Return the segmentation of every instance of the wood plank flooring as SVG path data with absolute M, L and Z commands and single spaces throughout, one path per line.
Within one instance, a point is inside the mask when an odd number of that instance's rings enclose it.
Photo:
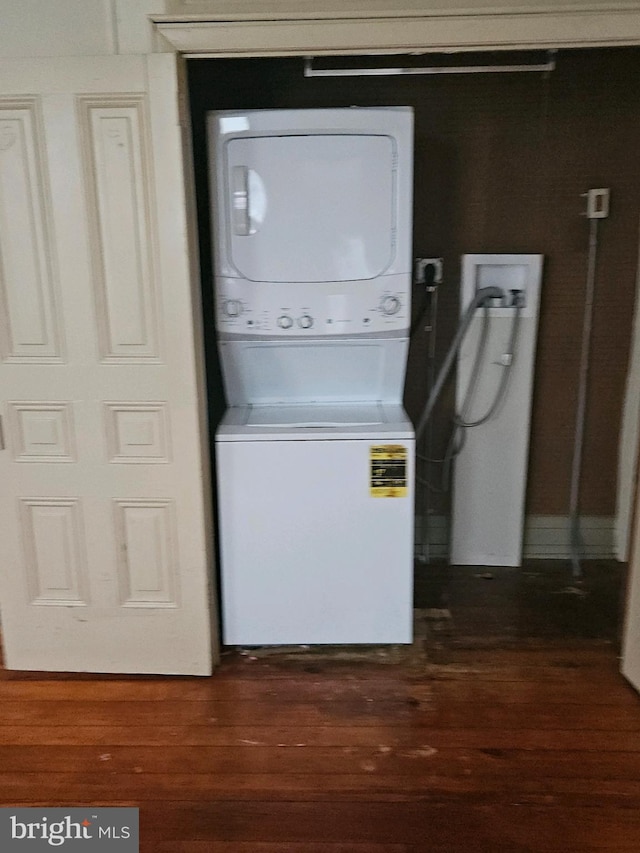
M 36 674 L 0 671 L 0 805 L 139 805 L 142 850 L 163 853 L 438 853 L 508 853 L 640 850 L 640 698 L 619 675 L 616 637 L 610 620 L 598 630 L 545 630 L 541 611 L 535 631 L 513 626 L 513 590 L 500 593 L 500 581 L 487 592 L 486 582 L 466 573 L 454 579 L 445 600 L 424 594 L 417 615 L 417 641 L 410 649 L 299 649 L 228 651 L 218 672 L 210 679 Z M 486 595 L 493 597 L 483 629 L 477 610 Z M 579 607 L 579 597 L 571 597 L 567 609 Z M 540 592 L 538 612 L 544 609 L 545 594 Z

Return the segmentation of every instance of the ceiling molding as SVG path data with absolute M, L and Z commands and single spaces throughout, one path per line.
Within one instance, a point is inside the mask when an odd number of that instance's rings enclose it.
M 457 11 L 445 14 L 357 16 L 352 8 L 348 17 L 318 13 L 313 17 L 303 10 L 291 17 L 248 19 L 240 11 L 236 19 L 213 20 L 210 16 L 187 19 L 171 16 L 152 16 L 153 22 L 170 49 L 190 55 L 243 56 L 366 53 L 422 53 L 446 51 L 590 47 L 640 45 L 640 4 L 628 5 L 615 4 L 591 9 L 568 7 L 533 11 L 523 6 L 517 10 L 484 9 L 473 12 Z
M 505 3 L 498 0 L 419 0 L 413 3 L 408 0 L 165 0 L 164 13 L 152 16 L 155 21 L 213 21 L 223 22 L 238 21 L 367 18 L 407 18 L 531 14 L 542 15 L 554 13 L 585 14 L 602 14 L 640 11 L 640 0 L 558 0 L 509 0 Z

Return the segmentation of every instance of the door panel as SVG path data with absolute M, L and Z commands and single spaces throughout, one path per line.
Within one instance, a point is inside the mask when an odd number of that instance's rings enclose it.
M 4 445 L 0 455 L 2 542 L 0 607 L 6 667 L 18 669 L 209 674 L 214 656 L 210 619 L 211 525 L 210 500 L 203 473 L 208 467 L 198 364 L 200 341 L 194 338 L 194 315 L 198 312 L 197 285 L 192 279 L 176 57 L 164 54 L 146 57 L 102 57 L 0 62 L 0 367 Z
M 0 231 L 2 243 L 2 276 L 0 280 L 0 306 L 2 310 L 2 356 L 5 361 L 19 362 L 31 359 L 57 360 L 61 358 L 61 333 L 55 313 L 54 285 L 56 273 L 55 260 L 46 252 L 51 240 L 47 209 L 48 199 L 45 166 L 40 145 L 40 124 L 37 98 L 3 98 L 0 107 Z
M 154 214 L 149 196 L 153 182 L 145 179 L 151 164 L 144 147 L 148 137 L 145 98 L 140 95 L 126 98 L 112 97 L 96 98 L 92 96 L 78 98 L 84 155 L 84 180 L 89 199 L 89 218 L 95 298 L 98 311 L 98 331 L 102 360 L 120 360 L 159 359 L 156 280 L 154 276 Z

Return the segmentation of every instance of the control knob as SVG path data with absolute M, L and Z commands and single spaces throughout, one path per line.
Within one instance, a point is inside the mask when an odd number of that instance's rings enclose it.
M 298 320 L 298 324 L 300 328 L 305 329 L 310 329 L 313 325 L 313 318 L 307 314 L 303 314 Z
M 388 296 L 383 299 L 381 307 L 382 311 L 385 315 L 390 316 L 396 314 L 400 310 L 401 306 L 400 299 L 396 296 Z
M 239 316 L 242 312 L 243 308 L 241 301 L 237 299 L 229 299 L 224 302 L 223 310 L 226 316 L 229 317 L 235 317 Z
M 289 329 L 293 325 L 293 321 L 291 317 L 287 315 L 281 315 L 277 321 L 278 326 L 283 329 Z

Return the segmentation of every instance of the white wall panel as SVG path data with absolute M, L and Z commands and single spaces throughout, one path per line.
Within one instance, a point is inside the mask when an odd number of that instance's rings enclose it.
M 117 52 L 124 54 L 141 54 L 150 53 L 157 49 L 157 39 L 149 16 L 153 13 L 163 14 L 167 5 L 166 0 L 114 0 L 115 18 L 114 24 L 117 41 Z
M 504 289 L 504 306 L 510 305 L 510 290 L 519 291 L 524 304 L 518 316 L 513 307 L 489 307 L 489 325 L 484 353 L 479 355 L 484 320 L 482 308 L 477 310 L 458 352 L 457 394 L 457 418 L 477 426 L 465 429 L 462 447 L 455 459 L 452 493 L 450 562 L 461 565 L 516 566 L 521 564 L 530 424 L 542 265 L 542 256 L 533 254 L 463 254 L 461 304 L 464 311 L 481 288 L 492 286 Z M 475 368 L 478 357 L 483 368 L 476 375 Z
M 0 4 L 0 57 L 34 57 L 84 55 L 98 55 L 113 52 L 114 35 L 110 0 L 3 0 Z

